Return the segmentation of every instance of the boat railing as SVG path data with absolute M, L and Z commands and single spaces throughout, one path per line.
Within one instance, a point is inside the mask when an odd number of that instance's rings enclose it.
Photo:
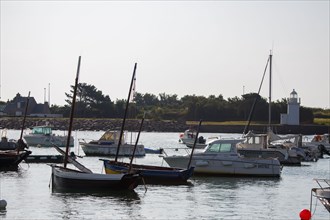
M 314 179 L 315 182 L 316 180 L 316 183 L 321 187 L 319 188 L 324 189 L 326 187 L 330 187 L 330 179 Z M 322 183 L 323 181 L 323 185 Z M 325 185 L 327 186 L 324 186 Z
M 192 148 L 183 147 L 181 148 L 163 148 L 163 155 L 159 155 L 161 156 L 165 156 L 178 155 L 178 154 L 180 155 L 191 154 Z M 196 151 L 200 149 L 195 149 Z
M 88 142 L 93 141 L 93 139 L 80 138 L 79 140 L 78 138 L 78 143 L 82 143 L 80 142 L 85 143 L 90 143 Z

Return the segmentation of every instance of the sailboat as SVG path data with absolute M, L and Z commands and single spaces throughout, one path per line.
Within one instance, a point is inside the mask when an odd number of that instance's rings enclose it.
M 137 146 L 145 117 L 145 113 L 141 122 L 139 131 L 133 151 L 130 163 L 118 162 L 118 155 L 120 151 L 122 135 L 124 129 L 127 112 L 129 103 L 131 99 L 131 93 L 133 90 L 133 86 L 135 79 L 135 75 L 137 64 L 136 62 L 135 64 L 132 78 L 126 105 L 125 112 L 118 144 L 116 156 L 114 161 L 106 159 L 101 159 L 104 164 L 105 172 L 109 174 L 120 173 L 139 173 L 143 178 L 143 182 L 147 184 L 172 185 L 187 184 L 188 179 L 193 175 L 194 167 L 188 167 L 188 169 L 176 168 L 167 167 L 150 165 L 137 164 L 133 164 L 132 162 L 136 153 Z
M 28 150 L 27 151 L 27 146 L 22 139 L 25 123 L 29 101 L 30 91 L 29 93 L 25 107 L 25 111 L 22 125 L 20 139 L 16 142 L 14 142 L 10 141 L 11 145 L 15 146 L 15 149 L 1 150 L 0 151 L 0 170 L 17 170 L 20 163 L 28 157 L 32 152 Z M 6 136 L 1 138 L 2 145 L 8 145 L 8 140 Z
M 136 151 L 136 147 L 138 142 L 144 119 L 145 115 L 141 122 L 140 127 L 135 146 L 133 150 L 132 157 L 130 163 L 121 162 L 108 160 L 109 159 L 101 159 L 104 164 L 105 171 L 107 174 L 122 173 L 139 173 L 143 178 L 142 182 L 146 184 L 161 185 L 175 185 L 188 184 L 188 179 L 193 175 L 194 167 L 190 167 L 187 169 L 176 168 L 160 166 L 139 164 L 133 164 L 132 161 L 134 157 Z
M 73 117 L 75 105 L 78 82 L 81 58 L 81 56 L 79 56 L 77 72 L 76 77 L 72 104 L 70 116 L 70 120 L 68 137 L 66 147 L 66 152 L 62 151 L 58 146 L 54 146 L 60 153 L 65 155 L 64 160 L 64 166 L 50 165 L 52 173 L 51 176 L 52 190 L 55 191 L 82 192 L 104 192 L 116 190 L 132 190 L 137 187 L 142 177 L 138 174 L 102 174 L 94 173 L 89 169 L 84 166 L 69 156 L 69 146 L 72 127 L 73 121 Z M 71 169 L 67 167 L 68 162 L 74 165 L 78 169 Z
M 269 62 L 269 100 L 268 117 L 268 121 L 267 134 L 256 134 L 251 131 L 247 132 L 251 119 L 257 99 L 254 102 L 249 116 L 248 123 L 244 131 L 244 136 L 245 140 L 237 145 L 237 152 L 245 157 L 253 157 L 270 158 L 268 157 L 278 158 L 278 159 L 282 165 L 300 165 L 302 160 L 306 157 L 304 152 L 298 148 L 294 149 L 281 144 L 274 144 L 274 141 L 283 140 L 287 140 L 293 137 L 289 136 L 285 139 L 273 133 L 271 126 L 271 92 L 272 64 L 272 53 L 270 53 L 264 73 L 261 84 L 259 88 L 258 95 L 260 91 L 263 80 Z

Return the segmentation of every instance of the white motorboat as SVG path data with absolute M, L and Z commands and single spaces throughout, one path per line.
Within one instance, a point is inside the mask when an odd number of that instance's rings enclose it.
M 242 176 L 249 176 L 272 177 L 279 177 L 281 173 L 281 166 L 279 160 L 275 158 L 247 158 L 240 155 L 237 151 L 236 145 L 244 139 L 236 139 L 232 138 L 230 139 L 219 139 L 212 141 L 206 146 L 204 150 L 194 153 L 191 159 L 191 166 L 195 167 L 194 174 L 207 175 L 219 175 Z M 190 160 L 190 154 L 178 155 L 164 156 L 163 158 L 170 167 L 187 168 Z
M 23 136 L 23 137 L 25 141 L 28 146 L 43 147 L 51 147 L 55 144 L 57 146 L 61 147 L 65 147 L 66 145 L 67 140 L 68 136 L 66 135 L 57 135 L 53 134 L 52 128 L 53 127 L 48 125 L 44 125 L 42 126 L 36 126 L 32 128 L 32 132 Z M 72 136 L 70 138 L 69 147 L 73 147 L 74 145 L 74 140 Z
M 242 142 L 237 145 L 238 152 L 242 155 L 246 157 L 259 157 L 266 158 L 271 157 L 278 158 L 281 164 L 290 165 L 300 165 L 306 156 L 303 149 L 297 148 L 295 144 L 283 141 L 278 143 L 274 142 L 279 140 L 282 138 L 274 134 L 271 130 L 266 134 L 256 134 L 250 131 L 243 137 L 247 138 Z
M 318 151 L 320 157 L 322 158 L 324 154 L 326 154 L 330 156 L 330 141 L 329 134 L 324 134 L 322 135 L 315 135 L 312 139 L 311 141 L 304 141 L 302 142 L 302 146 L 303 148 L 314 149 Z
M 120 131 L 114 130 L 108 130 L 103 134 L 99 140 L 93 140 L 88 142 L 84 140 L 79 141 L 79 143 L 82 149 L 87 156 L 116 156 L 119 139 L 120 135 Z M 131 156 L 133 152 L 134 146 L 133 142 L 132 144 L 125 142 L 125 140 L 127 136 L 127 132 L 126 131 L 122 138 L 122 143 L 120 146 L 118 156 Z M 135 152 L 135 156 L 145 156 L 145 152 L 144 145 L 140 144 L 138 144 Z
M 330 140 L 329 136 L 330 136 L 329 134 L 324 134 L 322 135 L 315 135 L 310 142 L 303 142 L 303 144 L 309 144 L 319 146 L 317 145 L 323 144 L 329 151 L 330 149 Z
M 180 133 L 179 138 L 179 143 L 181 143 L 185 144 L 187 142 L 194 142 L 196 134 L 196 130 L 192 129 L 188 129 L 186 130 L 182 133 Z

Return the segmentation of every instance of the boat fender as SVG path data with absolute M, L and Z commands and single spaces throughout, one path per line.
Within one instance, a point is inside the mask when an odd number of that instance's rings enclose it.
M 321 136 L 319 135 L 317 135 L 314 137 L 316 142 L 317 142 L 321 141 Z
M 6 200 L 0 200 L 0 210 L 5 210 L 7 205 L 7 204 Z

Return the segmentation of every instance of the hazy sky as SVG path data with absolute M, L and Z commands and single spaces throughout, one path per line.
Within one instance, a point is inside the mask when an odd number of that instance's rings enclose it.
M 330 104 L 329 43 L 329 1 L 167 1 L 1 1 L 1 100 L 6 101 L 13 98 L 17 93 L 27 97 L 29 91 L 39 104 L 48 99 L 48 89 L 50 84 L 50 104 L 65 105 L 65 94 L 74 83 L 78 58 L 82 56 L 81 70 L 79 81 L 93 85 L 114 101 L 118 99 L 126 99 L 135 62 L 137 62 L 137 92 L 155 94 L 164 93 L 172 95 L 177 94 L 179 98 L 185 95 L 222 95 L 226 99 L 240 96 L 244 93 L 257 92 L 270 51 L 273 50 L 272 100 L 286 99 L 294 88 L 297 92 L 302 106 L 328 108 Z M 269 78 L 267 73 L 261 92 L 261 96 L 268 98 Z

